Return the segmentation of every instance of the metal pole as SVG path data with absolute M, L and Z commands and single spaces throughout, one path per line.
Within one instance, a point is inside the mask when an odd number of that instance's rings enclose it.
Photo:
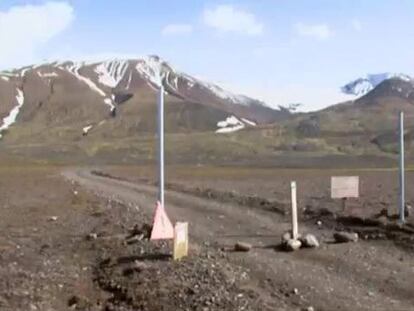
M 399 172 L 400 194 L 399 210 L 400 222 L 403 223 L 405 222 L 405 174 L 404 151 L 404 113 L 401 111 L 399 115 L 399 148 L 400 146 L 399 155 Z
M 165 87 L 161 86 L 159 91 L 158 98 L 158 126 L 159 148 L 158 147 L 159 154 L 158 159 L 159 161 L 159 197 L 159 201 L 164 208 L 164 88 Z
M 291 183 L 291 194 L 292 214 L 292 238 L 295 240 L 299 239 L 298 238 L 298 230 L 297 211 L 297 190 L 296 183 L 297 182 L 293 181 Z

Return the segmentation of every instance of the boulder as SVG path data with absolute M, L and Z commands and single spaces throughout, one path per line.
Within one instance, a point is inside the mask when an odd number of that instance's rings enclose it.
M 303 247 L 312 248 L 316 248 L 320 246 L 319 242 L 315 236 L 311 234 L 306 234 L 302 239 L 301 237 L 301 242 Z
M 358 235 L 357 233 L 353 233 L 341 231 L 342 232 L 335 232 L 333 236 L 336 242 L 338 243 L 357 242 L 358 240 Z
M 300 249 L 300 248 L 302 245 L 301 241 L 299 240 L 298 240 L 291 239 L 287 241 L 285 245 L 285 249 L 288 251 L 294 251 Z

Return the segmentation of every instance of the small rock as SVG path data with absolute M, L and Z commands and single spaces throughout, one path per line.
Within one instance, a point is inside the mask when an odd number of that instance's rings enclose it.
M 317 226 L 321 227 L 322 225 L 322 221 L 319 220 L 316 222 Z
M 303 247 L 312 248 L 316 248 L 320 246 L 319 242 L 315 236 L 311 234 L 306 234 L 304 238 L 301 239 L 301 242 Z
M 72 296 L 68 301 L 68 306 L 71 307 L 77 305 L 77 304 L 80 300 L 79 297 L 76 296 Z
M 284 244 L 288 242 L 288 241 L 292 239 L 291 232 L 288 231 L 286 232 L 282 235 L 281 240 L 282 244 Z
M 235 251 L 246 252 L 250 251 L 252 249 L 252 245 L 248 243 L 242 242 L 237 242 L 234 247 L 234 249 Z
M 98 237 L 97 233 L 91 233 L 87 235 L 86 239 L 89 240 L 96 240 Z
M 302 244 L 300 240 L 297 240 L 291 239 L 286 242 L 285 247 L 287 251 L 293 251 L 298 250 L 301 246 Z
M 58 217 L 56 216 L 52 216 L 48 218 L 48 221 L 57 221 L 58 219 Z
M 312 306 L 310 306 L 306 308 L 301 309 L 304 311 L 315 311 L 314 307 Z
M 293 289 L 293 294 L 297 295 L 299 292 L 300 291 L 296 288 Z
M 334 236 L 335 241 L 338 243 L 357 242 L 358 240 L 358 234 L 356 233 L 351 233 L 342 231 L 340 232 L 335 232 L 333 236 Z

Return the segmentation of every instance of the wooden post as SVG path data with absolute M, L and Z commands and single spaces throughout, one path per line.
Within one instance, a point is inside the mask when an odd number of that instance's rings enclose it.
M 297 190 L 296 183 L 297 182 L 293 181 L 291 183 L 291 196 L 292 216 L 292 238 L 295 240 L 299 239 L 298 238 L 298 230 L 297 211 Z

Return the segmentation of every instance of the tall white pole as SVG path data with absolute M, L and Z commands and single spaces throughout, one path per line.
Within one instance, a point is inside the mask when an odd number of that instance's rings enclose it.
M 399 213 L 400 218 L 400 222 L 403 223 L 405 222 L 405 174 L 404 151 L 404 113 L 401 111 L 399 115 L 399 149 L 399 176 L 400 192 Z
M 298 230 L 297 211 L 297 190 L 296 183 L 297 182 L 293 181 L 291 183 L 291 194 L 292 214 L 292 238 L 295 240 L 299 239 L 298 238 Z
M 158 158 L 159 162 L 159 197 L 159 201 L 164 208 L 164 88 L 165 87 L 161 86 L 159 91 L 158 98 L 158 127 L 159 149 L 158 147 L 159 154 Z

